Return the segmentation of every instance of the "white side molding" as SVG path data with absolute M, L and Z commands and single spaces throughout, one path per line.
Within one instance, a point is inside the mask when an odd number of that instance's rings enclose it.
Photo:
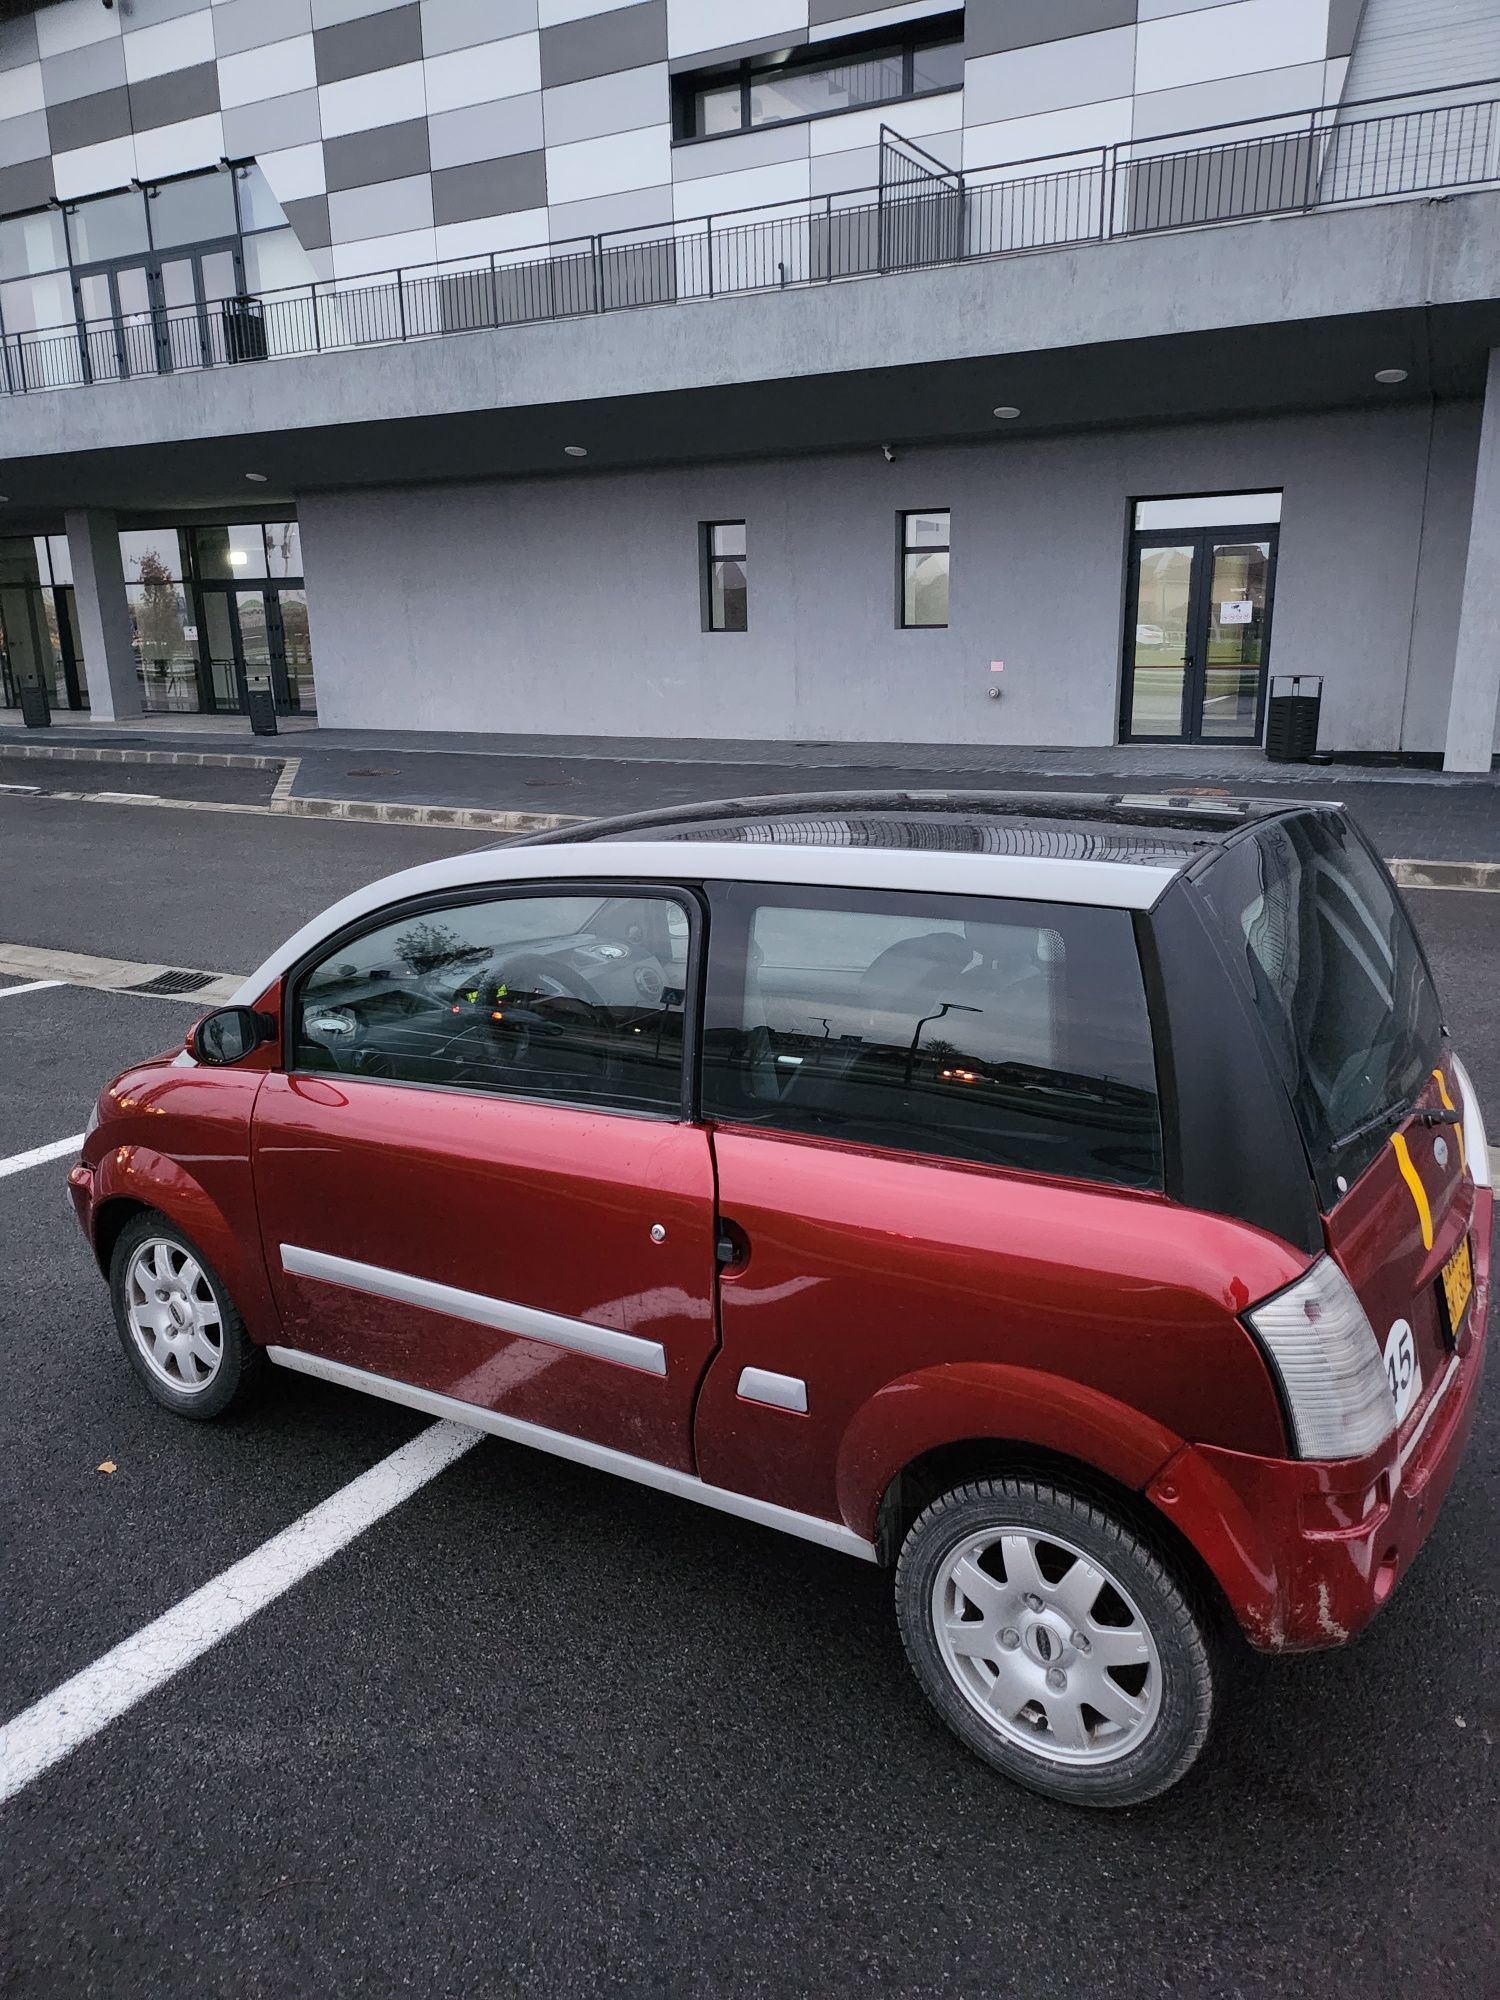
M 804 1514 L 757 1498 L 708 1484 L 694 1475 L 599 1444 L 295 1349 L 271 1345 L 265 1352 L 274 1364 L 343 1386 L 596 1469 L 871 1562 L 878 1561 L 876 1547 L 842 1523 Z
M 809 1406 L 805 1379 L 749 1366 L 742 1369 L 737 1388 L 738 1399 L 799 1413 L 806 1413 Z
M 325 1253 L 284 1244 L 279 1247 L 283 1268 L 290 1274 L 351 1289 L 398 1303 L 441 1313 L 660 1376 L 667 1373 L 665 1351 L 661 1344 L 597 1325 Z

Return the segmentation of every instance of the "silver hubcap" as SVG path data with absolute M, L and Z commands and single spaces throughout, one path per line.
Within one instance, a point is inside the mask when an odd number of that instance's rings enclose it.
M 1161 1701 L 1161 1664 L 1150 1630 L 1123 1586 L 1097 1561 L 1063 1539 L 1018 1527 L 996 1527 L 966 1538 L 942 1562 L 934 1585 L 931 1610 L 939 1649 L 947 1669 L 969 1703 L 996 1733 L 1049 1761 L 1073 1765 L 1110 1762 L 1137 1747 L 1156 1721 Z
M 139 1246 L 130 1259 L 125 1278 L 126 1312 L 131 1335 L 151 1374 L 179 1392 L 202 1392 L 215 1378 L 223 1356 L 223 1328 L 219 1304 L 200 1265 L 184 1248 L 166 1239 L 150 1239 Z

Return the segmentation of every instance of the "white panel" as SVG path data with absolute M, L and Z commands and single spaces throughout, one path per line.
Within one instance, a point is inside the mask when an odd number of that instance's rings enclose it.
M 548 234 L 548 215 L 545 209 L 537 208 L 439 226 L 435 232 L 438 261 L 546 246 Z
M 1066 163 L 1049 157 L 1124 142 L 1131 137 L 1133 98 L 1121 97 L 1082 106 L 970 127 L 965 131 L 965 169 L 982 169 L 987 166 L 1036 161 L 1038 172 L 1058 172 Z
M 126 136 L 53 156 L 56 191 L 59 198 L 65 200 L 121 187 L 136 175 L 135 141 Z
M 637 0 L 539 0 L 538 22 L 542 28 L 617 10 L 624 6 L 637 4 Z
M 435 261 L 434 231 L 429 228 L 392 235 L 382 236 L 334 246 L 334 271 L 338 279 L 391 271 L 403 266 L 410 267 L 425 265 Z
M 218 60 L 218 70 L 221 107 L 229 108 L 317 87 L 313 36 L 304 34 Z
M 180 69 L 213 61 L 215 57 L 212 15 L 206 8 L 198 13 L 183 16 L 123 35 L 127 81 L 139 81 Z
M 1366 0 L 1350 69 L 1347 94 L 1351 102 L 1390 93 L 1442 88 L 1500 75 L 1500 9 L 1495 0 Z
M 321 86 L 319 93 L 321 129 L 325 139 L 425 115 L 424 64 L 416 62 Z
M 1232 4 L 1141 23 L 1137 29 L 1135 88 L 1139 93 L 1323 60 L 1326 52 L 1327 9 L 1302 0 L 1238 0 Z
M 63 0 L 63 4 L 36 8 L 35 24 L 39 54 L 44 58 L 119 35 L 121 28 L 119 13 L 104 10 L 97 0 Z
M 808 0 L 736 0 L 732 8 L 723 0 L 668 0 L 668 54 L 673 58 L 729 45 L 756 41 L 785 32 L 805 30 L 808 24 Z
M 1322 102 L 1326 107 L 1340 103 L 1344 94 L 1350 63 L 1348 56 L 1328 60 L 1324 66 Z
M 928 134 L 959 129 L 963 120 L 963 93 L 955 90 L 897 105 L 816 119 L 809 125 L 810 149 L 814 155 L 848 150 L 855 147 L 879 144 L 881 125 L 890 123 L 905 137 L 921 140 Z
M 533 33 L 425 59 L 427 109 L 434 113 L 538 91 L 541 86 L 539 35 Z
M 31 114 L 44 109 L 44 100 L 40 64 L 32 63 L 10 71 L 0 71 L 0 118 L 6 119 Z
M 324 154 L 320 143 L 305 144 L 256 156 L 274 195 L 282 203 L 323 193 L 326 187 Z
M 810 190 L 809 163 L 804 160 L 675 183 L 673 212 L 678 220 L 756 207 L 767 204 L 805 200 Z
M 190 120 L 138 133 L 135 139 L 136 171 L 143 180 L 214 166 L 224 154 L 222 120 L 218 112 Z
M 1134 524 L 1138 530 L 1225 526 L 1254 526 L 1277 523 L 1281 520 L 1283 495 L 1279 490 L 1228 495 L 1186 496 L 1137 502 Z
M 670 179 L 670 127 L 664 124 L 549 149 L 547 156 L 548 203 L 555 204 L 589 198 L 593 196 L 661 185 Z
M 810 28 L 809 39 L 811 43 L 921 19 L 933 15 L 955 12 L 954 0 L 909 0 L 909 4 L 860 13 L 851 8 L 849 16 L 816 24 Z

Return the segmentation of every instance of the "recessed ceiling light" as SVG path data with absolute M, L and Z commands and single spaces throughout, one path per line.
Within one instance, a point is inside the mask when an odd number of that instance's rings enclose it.
M 588 455 L 587 447 L 575 444 L 571 444 L 564 447 L 565 454 L 571 457 L 582 458 Z
M 1019 418 L 1021 412 L 1018 407 L 1011 405 L 1001 405 L 993 408 L 993 415 L 998 419 L 1009 421 Z
M 8 504 L 9 500 L 9 496 L 0 493 L 0 504 Z
M 1408 372 L 1405 368 L 1392 367 L 1379 369 L 1376 373 L 1374 379 L 1379 383 L 1386 385 L 1395 385 L 1405 381 L 1408 377 Z
M 245 475 L 246 480 L 255 483 L 267 483 L 268 476 L 260 472 L 246 472 Z

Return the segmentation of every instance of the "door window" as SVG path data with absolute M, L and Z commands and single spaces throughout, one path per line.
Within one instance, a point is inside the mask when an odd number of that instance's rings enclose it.
M 586 892 L 563 895 L 517 894 L 408 913 L 335 948 L 298 984 L 293 1026 L 294 1064 L 301 1071 L 371 1077 L 637 1112 L 679 1115 L 683 1104 L 683 1028 L 692 924 L 682 903 L 661 895 L 609 896 Z
M 1161 1161 L 1155 1069 L 1142 979 L 1129 914 L 1112 910 L 886 893 L 750 889 L 715 890 L 715 926 L 704 1056 L 704 1108 L 710 1115 L 833 1139 L 1143 1187 L 1161 1185 Z

